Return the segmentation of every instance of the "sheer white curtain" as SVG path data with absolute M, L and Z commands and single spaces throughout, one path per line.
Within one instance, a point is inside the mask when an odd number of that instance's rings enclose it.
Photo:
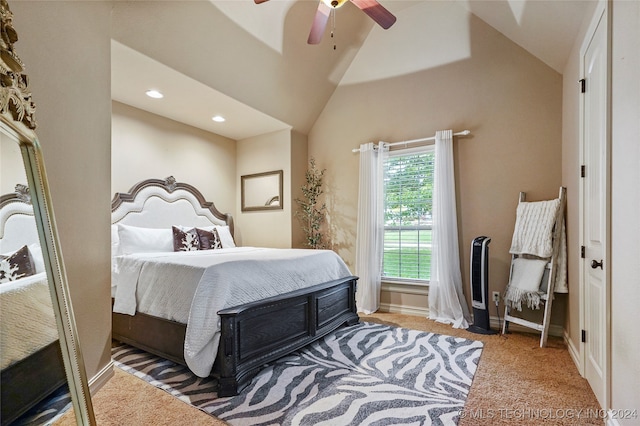
M 376 145 L 372 143 L 362 144 L 360 148 L 358 215 L 356 245 L 356 273 L 359 277 L 356 296 L 357 311 L 369 314 L 378 310 L 379 305 L 382 265 L 382 249 L 384 230 L 383 205 L 383 169 L 385 153 L 384 143 Z
M 432 216 L 433 221 L 432 238 L 431 274 L 429 290 L 429 318 L 441 322 L 452 324 L 454 328 L 468 328 L 470 319 L 469 311 L 462 290 L 462 279 L 461 275 L 458 238 L 453 153 L 453 132 L 449 130 L 436 132 L 435 162 Z

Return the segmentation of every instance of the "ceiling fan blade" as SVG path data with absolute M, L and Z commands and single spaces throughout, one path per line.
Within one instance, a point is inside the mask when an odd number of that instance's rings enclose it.
M 387 29 L 395 23 L 396 19 L 394 15 L 381 5 L 375 0 L 350 0 L 354 4 L 364 12 L 383 28 Z
M 257 4 L 260 4 L 265 2 L 269 0 L 255 0 L 253 1 Z
M 318 44 L 321 40 L 326 28 L 327 23 L 331 12 L 331 7 L 327 5 L 322 1 L 319 1 L 318 8 L 315 15 L 308 39 L 308 44 Z

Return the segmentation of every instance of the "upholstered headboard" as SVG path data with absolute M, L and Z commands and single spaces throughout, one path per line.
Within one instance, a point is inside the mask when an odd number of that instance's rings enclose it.
M 169 228 L 175 225 L 179 225 L 203 227 L 213 225 L 228 226 L 232 236 L 234 231 L 233 219 L 230 214 L 224 214 L 218 211 L 213 203 L 206 200 L 199 190 L 189 184 L 176 182 L 175 178 L 171 176 L 165 179 L 150 179 L 142 181 L 132 187 L 129 193 L 116 193 L 112 201 L 112 224 L 119 224 L 149 228 Z
M 31 203 L 28 187 L 25 185 L 17 184 L 15 192 L 0 196 L 0 253 L 7 253 L 15 251 L 25 245 L 39 244 L 39 238 L 37 231 L 32 204 Z

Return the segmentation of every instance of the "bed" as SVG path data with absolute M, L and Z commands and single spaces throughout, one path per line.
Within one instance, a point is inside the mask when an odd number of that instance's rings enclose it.
M 194 186 L 169 179 L 149 179 L 138 183 L 127 193 L 116 193 L 112 201 L 112 251 L 113 339 L 188 366 L 199 377 L 214 376 L 218 381 L 218 396 L 232 396 L 240 392 L 263 365 L 313 342 L 345 324 L 358 323 L 355 303 L 356 277 L 352 276 L 342 259 L 330 250 L 272 249 L 252 247 L 236 247 L 233 237 L 234 225 L 231 215 L 220 213 Z
M 0 325 L 0 358 L 1 376 L 0 380 L 1 424 L 8 425 L 66 383 L 66 378 L 54 315 L 34 218 L 26 187 L 19 185 L 16 192 L 0 196 L 0 282 L 0 310 L 2 314 Z M 28 259 L 29 265 L 17 267 L 13 259 Z M 25 277 L 25 268 L 29 270 Z

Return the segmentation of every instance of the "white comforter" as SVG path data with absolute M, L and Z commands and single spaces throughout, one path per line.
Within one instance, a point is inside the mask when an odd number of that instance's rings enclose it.
M 209 376 L 217 353 L 220 336 L 220 322 L 217 311 L 352 275 L 340 256 L 329 250 L 275 249 L 244 247 L 226 249 L 185 252 L 134 254 L 116 258 L 114 277 L 115 293 L 114 312 L 132 315 L 137 311 L 187 324 L 184 353 L 186 364 L 199 377 Z
M 3 369 L 24 358 L 58 339 L 58 332 L 52 306 L 51 297 L 45 272 L 0 285 L 0 309 L 2 316 L 0 323 L 0 355 L 0 369 Z

